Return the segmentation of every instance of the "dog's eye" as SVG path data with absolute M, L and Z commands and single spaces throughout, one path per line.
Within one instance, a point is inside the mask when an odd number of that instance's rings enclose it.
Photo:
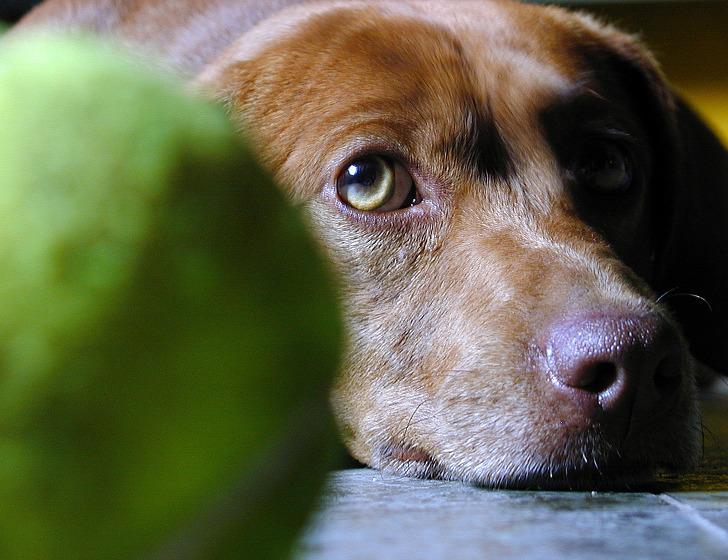
M 357 210 L 371 212 L 387 212 L 412 206 L 418 202 L 418 193 L 414 181 L 403 165 L 396 161 L 382 156 L 365 156 L 350 163 L 346 166 L 337 178 L 337 192 L 342 201 Z
M 608 194 L 622 193 L 629 189 L 633 180 L 633 163 L 630 153 L 615 142 L 604 140 L 588 143 L 580 155 L 576 168 L 578 180 L 584 187 L 593 192 Z

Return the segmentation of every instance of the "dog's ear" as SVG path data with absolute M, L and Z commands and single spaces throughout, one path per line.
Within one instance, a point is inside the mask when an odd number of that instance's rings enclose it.
M 638 114 L 645 124 L 653 159 L 650 198 L 654 258 L 653 273 L 647 280 L 678 320 L 697 360 L 717 371 L 728 374 L 728 153 L 716 137 L 685 102 L 672 92 L 650 52 L 637 39 L 608 27 L 601 28 L 602 40 L 611 54 L 599 53 L 619 75 L 619 79 L 634 101 Z
M 676 315 L 682 326 L 695 357 L 716 371 L 728 373 L 728 152 L 715 136 L 688 106 L 677 98 L 674 111 L 677 132 L 670 223 L 660 253 L 657 275 L 657 288 L 664 291 L 673 290 L 666 297 L 666 302 Z

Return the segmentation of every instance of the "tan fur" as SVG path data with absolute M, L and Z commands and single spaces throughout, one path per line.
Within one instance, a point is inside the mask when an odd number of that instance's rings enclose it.
M 263 159 L 292 198 L 305 207 L 313 229 L 339 274 L 348 332 L 346 364 L 332 397 L 346 443 L 359 461 L 392 472 L 510 486 L 608 486 L 650 475 L 656 468 L 684 469 L 695 459 L 697 430 L 692 363 L 667 311 L 647 283 L 653 262 L 651 195 L 642 193 L 602 212 L 591 199 L 580 203 L 572 192 L 554 145 L 569 145 L 571 128 L 619 128 L 643 147 L 675 131 L 673 100 L 651 55 L 634 39 L 587 17 L 559 9 L 495 1 L 334 1 L 252 11 L 253 2 L 115 1 L 49 0 L 24 25 L 79 22 L 152 52 L 190 76 L 198 73 L 197 86 L 225 100 L 234 118 L 251 129 Z M 649 333 L 666 330 L 679 347 L 680 388 L 651 412 L 614 415 L 585 407 L 559 391 L 544 372 L 550 341 L 582 311 L 651 318 L 636 328 Z M 402 161 L 417 182 L 422 201 L 413 207 L 386 213 L 358 212 L 340 202 L 335 177 L 357 154 L 382 153 Z M 654 133 L 652 120 L 640 113 L 645 96 L 665 129 Z M 650 182 L 660 182 L 658 156 L 651 154 Z M 564 115 L 583 104 L 586 108 L 575 118 Z

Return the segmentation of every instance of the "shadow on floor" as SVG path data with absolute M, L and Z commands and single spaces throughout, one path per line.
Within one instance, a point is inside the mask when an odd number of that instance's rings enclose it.
M 710 393 L 705 394 L 701 400 L 701 408 L 703 420 L 703 451 L 700 465 L 695 472 L 677 477 L 662 477 L 661 481 L 668 485 L 667 490 L 672 492 L 693 491 L 709 492 L 714 491 L 728 491 L 728 380 L 721 380 L 715 390 Z

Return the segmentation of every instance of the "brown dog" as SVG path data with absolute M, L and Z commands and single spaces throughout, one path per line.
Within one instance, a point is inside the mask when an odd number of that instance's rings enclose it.
M 292 1 L 207 0 L 47 0 L 22 25 L 89 29 L 114 37 L 169 64 L 226 102 L 234 117 L 251 128 L 264 159 L 293 200 L 305 204 L 314 231 L 339 274 L 348 329 L 348 356 L 332 397 L 345 441 L 357 459 L 390 472 L 515 487 L 613 487 L 649 478 L 657 469 L 682 470 L 694 464 L 700 427 L 696 412 L 694 356 L 718 370 L 728 356 L 728 158 L 715 139 L 669 90 L 651 55 L 634 39 L 588 17 L 553 8 L 500 1 L 324 1 L 281 9 Z M 697 300 L 672 293 L 673 289 L 700 295 L 712 305 L 712 313 Z

